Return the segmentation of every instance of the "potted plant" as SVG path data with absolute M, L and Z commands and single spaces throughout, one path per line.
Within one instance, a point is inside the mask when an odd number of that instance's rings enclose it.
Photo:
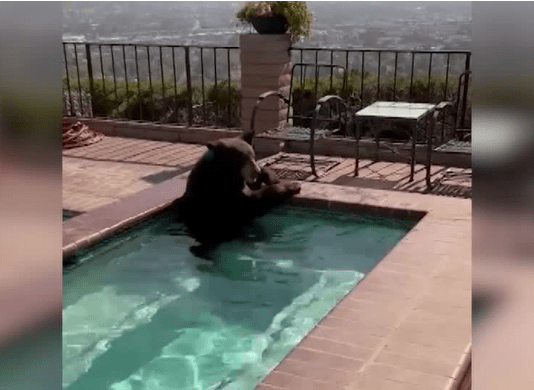
M 239 21 L 250 24 L 261 34 L 281 34 L 288 33 L 293 43 L 300 41 L 304 37 L 308 37 L 312 31 L 313 14 L 307 10 L 306 2 L 302 1 L 248 1 L 239 10 L 236 15 Z

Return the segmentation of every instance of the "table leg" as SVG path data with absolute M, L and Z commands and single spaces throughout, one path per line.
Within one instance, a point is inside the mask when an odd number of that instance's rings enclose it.
M 417 127 L 417 121 L 414 121 L 412 125 L 412 141 L 411 162 L 411 166 L 409 182 L 411 182 L 414 180 L 415 160 L 416 143 Z
M 355 168 L 354 177 L 358 177 L 359 161 L 359 144 L 361 133 L 361 122 L 360 120 L 356 118 L 356 131 L 355 135 L 356 139 L 356 143 L 355 164 Z
M 310 147 L 309 151 L 310 157 L 310 161 L 312 174 L 316 177 L 318 177 L 316 170 L 315 163 L 315 154 L 314 149 L 315 135 L 314 137 L 315 129 L 315 117 L 310 130 Z
M 376 148 L 374 160 L 376 162 L 378 162 L 379 158 L 379 127 L 376 125 L 377 121 L 373 121 L 373 128 L 375 131 L 375 138 Z
M 427 188 L 430 189 L 431 185 L 430 176 L 431 178 L 431 171 L 433 143 L 433 134 L 435 126 L 435 120 L 433 112 L 431 112 L 429 121 L 430 123 L 427 134 L 427 159 L 426 176 L 426 180 Z

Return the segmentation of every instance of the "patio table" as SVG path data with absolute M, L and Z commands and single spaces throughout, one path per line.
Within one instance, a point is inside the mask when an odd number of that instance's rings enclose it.
M 375 129 L 376 153 L 376 159 L 378 159 L 379 143 L 379 137 L 380 131 L 377 130 L 378 126 L 387 122 L 398 122 L 403 121 L 408 123 L 410 128 L 412 144 L 411 157 L 411 168 L 409 181 L 412 182 L 414 177 L 415 157 L 417 128 L 419 124 L 435 111 L 436 105 L 423 103 L 394 102 L 386 101 L 378 101 L 359 111 L 355 114 L 356 126 L 356 153 L 355 172 L 354 176 L 358 176 L 359 145 L 359 141 L 361 134 L 361 121 L 368 120 Z

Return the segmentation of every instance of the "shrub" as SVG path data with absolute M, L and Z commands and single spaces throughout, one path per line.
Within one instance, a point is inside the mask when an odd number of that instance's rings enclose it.
M 306 2 L 302 1 L 258 1 L 260 2 L 247 1 L 237 13 L 236 16 L 241 22 L 250 23 L 250 19 L 256 17 L 268 17 L 280 15 L 285 17 L 289 28 L 288 32 L 293 43 L 298 42 L 303 37 L 308 37 L 312 31 L 313 19 L 313 14 L 307 10 Z

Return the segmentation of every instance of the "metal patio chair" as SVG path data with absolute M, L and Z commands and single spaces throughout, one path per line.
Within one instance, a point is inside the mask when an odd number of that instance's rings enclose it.
M 453 121 L 453 126 L 452 133 L 457 137 L 459 132 L 465 132 L 465 130 L 458 131 L 456 127 L 461 99 L 465 98 L 464 93 L 467 78 L 471 72 L 467 71 L 460 74 L 456 99 L 449 101 L 443 101 L 435 105 L 424 117 L 408 130 L 404 131 L 408 137 L 407 142 L 411 144 L 411 151 L 408 159 L 410 163 L 411 167 L 409 182 L 414 181 L 414 170 L 417 140 L 426 142 L 427 150 L 427 156 L 425 165 L 426 171 L 426 175 L 425 180 L 428 188 L 432 187 L 431 178 L 432 153 L 436 150 L 440 148 L 433 145 L 437 139 L 436 133 L 437 127 L 437 123 L 441 121 L 441 143 L 443 143 L 445 123 L 447 115 L 452 117 Z M 400 155 L 398 148 L 392 140 L 380 138 L 381 134 L 388 129 L 376 128 L 373 136 L 375 143 L 374 161 L 378 161 L 380 146 L 384 147 L 394 154 Z M 355 167 L 354 176 L 357 177 L 359 169 L 360 141 L 362 137 L 361 126 L 359 123 L 356 127 L 355 137 L 356 139 Z M 420 126 L 424 120 L 424 131 Z
M 276 95 L 288 105 L 288 111 L 285 125 L 262 133 L 262 136 L 283 140 L 309 140 L 309 150 L 311 171 L 314 176 L 318 177 L 315 160 L 315 143 L 318 139 L 327 137 L 343 131 L 347 123 L 347 108 L 346 99 L 341 96 L 346 95 L 347 79 L 347 72 L 343 66 L 335 65 L 327 65 L 311 63 L 298 63 L 292 66 L 289 98 L 278 91 L 268 91 L 260 95 L 253 109 L 251 119 L 251 129 L 252 137 L 255 137 L 255 118 L 257 109 L 266 98 Z M 318 96 L 319 86 L 319 73 L 322 68 L 330 70 L 330 85 L 329 92 L 333 92 L 334 70 L 342 74 L 342 88 L 341 95 L 330 94 L 320 97 Z M 313 71 L 314 76 L 313 93 L 306 91 L 306 73 L 310 67 Z M 296 90 L 295 73 L 300 69 L 300 89 Z M 296 103 L 294 97 L 300 91 L 300 101 Z
M 467 84 L 471 75 L 471 71 L 463 71 L 460 76 L 455 101 L 445 101 L 438 104 L 434 113 L 431 119 L 429 131 L 427 135 L 427 167 L 426 180 L 427 188 L 430 189 L 435 184 L 439 185 L 441 180 L 450 176 L 458 176 L 458 174 L 449 174 L 447 171 L 442 178 L 438 179 L 436 183 L 431 183 L 430 172 L 432 161 L 432 153 L 435 151 L 441 151 L 471 153 L 471 130 L 467 130 L 463 128 L 457 129 L 459 115 L 462 119 L 465 115 L 463 111 L 459 114 L 460 109 L 466 106 L 463 104 L 467 96 Z M 455 139 L 444 144 L 444 129 L 447 115 L 451 115 L 453 120 L 452 127 L 452 132 Z M 440 145 L 435 146 L 434 142 L 438 137 L 433 135 L 441 115 L 442 117 L 441 124 Z M 461 178 L 471 179 L 471 174 L 460 174 Z

